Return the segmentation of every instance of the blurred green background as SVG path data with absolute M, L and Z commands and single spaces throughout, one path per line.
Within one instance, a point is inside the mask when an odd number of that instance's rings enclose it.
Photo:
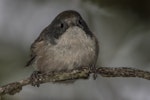
M 83 17 L 92 31 L 98 37 L 100 45 L 100 52 L 99 59 L 97 64 L 98 66 L 115 67 L 132 67 L 150 71 L 150 29 L 150 0 L 0 0 L 0 86 L 15 81 L 20 80 L 29 76 L 33 72 L 34 68 L 25 68 L 24 66 L 29 58 L 30 52 L 30 46 L 44 28 L 49 25 L 56 15 L 65 10 L 77 10 Z M 80 80 L 72 84 L 67 85 L 61 84 L 57 84 L 47 83 L 42 85 L 38 88 L 30 86 L 25 86 L 21 92 L 13 96 L 9 96 L 7 95 L 2 97 L 2 100 L 68 100 L 92 100 L 90 99 L 97 100 L 149 100 L 150 98 L 149 91 L 150 93 L 150 82 L 146 80 L 137 78 L 105 78 L 98 76 L 100 77 L 96 80 L 91 79 L 87 80 Z

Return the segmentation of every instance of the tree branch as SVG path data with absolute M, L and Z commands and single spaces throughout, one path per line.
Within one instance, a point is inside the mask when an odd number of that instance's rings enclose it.
M 66 72 L 52 73 L 46 73 L 40 74 L 40 76 L 38 80 L 38 81 L 40 84 L 50 82 L 58 82 L 70 80 L 81 79 L 88 79 L 89 75 L 92 73 L 94 73 L 100 75 L 104 77 L 136 77 L 145 79 L 150 80 L 150 72 L 146 71 L 144 71 L 137 69 L 123 67 L 119 68 L 102 67 L 98 67 L 100 68 L 92 69 L 85 68 L 81 69 L 77 69 L 70 71 Z M 16 93 L 20 92 L 22 89 L 22 87 L 27 85 L 32 84 L 32 81 L 30 77 L 27 78 L 22 80 L 21 80 L 17 82 L 10 83 L 6 85 L 0 87 L 0 96 L 7 94 L 14 95 Z

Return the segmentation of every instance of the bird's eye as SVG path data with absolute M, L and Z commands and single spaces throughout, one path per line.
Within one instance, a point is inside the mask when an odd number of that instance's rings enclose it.
M 57 24 L 57 27 L 63 29 L 65 26 L 65 24 L 61 22 Z
M 80 21 L 79 19 L 78 22 L 81 26 L 82 22 L 81 19 Z
M 60 28 L 64 28 L 64 24 L 62 22 L 60 25 Z

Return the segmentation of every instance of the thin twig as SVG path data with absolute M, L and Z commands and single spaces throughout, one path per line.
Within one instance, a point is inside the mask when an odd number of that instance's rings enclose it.
M 40 84 L 50 82 L 57 82 L 70 80 L 81 79 L 88 79 L 89 75 L 92 73 L 98 74 L 104 77 L 136 77 L 145 79 L 150 80 L 150 72 L 146 71 L 144 71 L 137 69 L 123 67 L 119 68 L 102 67 L 98 67 L 100 68 L 92 69 L 85 68 L 81 69 L 77 69 L 67 72 L 52 73 L 46 74 L 41 74 L 39 79 L 38 80 L 38 81 Z M 14 95 L 16 93 L 20 92 L 22 89 L 22 87 L 27 85 L 32 84 L 32 81 L 30 77 L 27 78 L 17 82 L 10 83 L 6 85 L 0 87 L 0 96 L 7 94 Z
M 57 82 L 70 80 L 81 79 L 85 79 L 89 77 L 89 73 L 90 74 L 88 69 L 81 69 L 83 70 L 79 69 L 81 70 L 75 70 L 67 72 L 51 73 L 46 73 L 40 74 L 38 81 L 38 83 L 43 84 L 41 83 L 53 82 Z M 27 85 L 32 84 L 32 81 L 30 77 L 27 78 L 22 80 L 21 80 L 17 82 L 10 83 L 1 87 L 0 88 L 0 96 L 3 95 L 7 94 L 14 95 L 16 93 L 20 92 L 22 89 L 22 87 Z
M 99 74 L 104 77 L 136 77 L 145 79 L 150 80 L 150 72 L 137 69 L 124 67 L 119 68 L 115 68 L 103 67 L 99 67 L 101 68 L 97 68 L 96 72 L 97 71 L 96 73 Z

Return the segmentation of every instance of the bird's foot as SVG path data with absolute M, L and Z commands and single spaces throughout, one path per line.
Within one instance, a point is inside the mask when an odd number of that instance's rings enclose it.
M 95 81 L 97 77 L 96 68 L 92 66 L 91 68 L 90 66 L 90 69 L 93 73 L 93 78 Z
M 30 78 L 31 84 L 32 86 L 36 86 L 39 87 L 40 85 L 40 77 L 42 73 L 39 71 L 35 71 L 31 74 Z

